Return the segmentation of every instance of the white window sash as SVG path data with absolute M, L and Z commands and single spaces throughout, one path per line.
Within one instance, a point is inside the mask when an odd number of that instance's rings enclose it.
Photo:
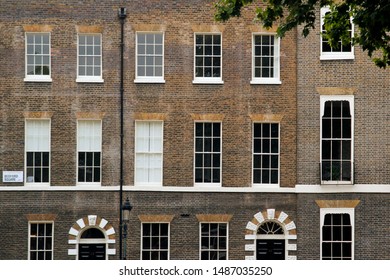
M 136 76 L 134 82 L 137 83 L 165 83 L 164 76 L 164 56 L 165 36 L 164 32 L 136 32 L 136 37 L 135 66 L 135 74 Z M 154 76 L 146 75 L 140 75 L 139 70 L 139 66 L 141 65 L 139 60 L 140 56 L 151 57 L 155 61 L 156 57 L 161 57 L 162 62 L 161 67 L 162 67 L 161 71 L 161 75 Z M 139 43 L 139 35 L 162 35 L 162 48 L 161 53 L 156 54 L 155 48 L 156 44 L 148 44 L 147 42 L 143 43 L 146 47 L 147 50 L 148 45 L 153 47 L 153 53 L 149 53 L 145 50 L 144 54 L 139 53 L 139 45 L 142 43 Z M 155 62 L 151 65 L 155 71 L 156 66 Z M 146 67 L 146 61 L 145 64 Z
M 252 78 L 250 82 L 250 84 L 280 84 L 282 83 L 280 79 L 280 47 L 281 41 L 279 37 L 277 37 L 275 33 L 253 33 L 252 38 Z M 274 73 L 273 71 L 274 77 L 271 78 L 255 77 L 255 36 L 260 36 L 263 35 L 274 35 Z
M 162 171 L 163 163 L 163 121 L 136 121 L 135 128 L 135 181 L 135 185 L 156 186 L 162 186 L 163 169 Z
M 320 98 L 320 169 L 320 178 L 322 178 L 322 144 L 323 140 L 322 129 L 322 120 L 324 115 L 325 107 L 325 103 L 328 101 L 345 101 L 349 102 L 351 118 L 351 139 L 350 137 L 351 145 L 351 181 L 321 181 L 321 185 L 334 185 L 353 184 L 354 180 L 354 96 L 348 95 L 321 95 Z
M 24 81 L 27 82 L 52 82 L 51 73 L 52 75 L 51 58 L 51 33 L 49 32 L 26 32 L 25 35 L 25 76 Z M 28 41 L 27 43 L 28 39 L 27 40 L 28 35 L 45 35 L 45 34 L 49 36 L 49 51 L 48 55 L 49 59 L 49 68 L 50 74 L 48 75 L 32 75 L 28 74 Z
M 77 77 L 76 82 L 85 83 L 102 83 L 104 82 L 103 75 L 103 59 L 102 55 L 103 49 L 102 51 L 103 46 L 102 41 L 102 35 L 98 33 L 79 33 L 77 37 Z M 91 56 L 94 60 L 95 57 L 100 57 L 100 75 L 94 75 L 90 76 L 86 75 L 81 75 L 79 71 L 80 63 L 80 36 L 99 36 L 100 38 L 100 52 L 98 55 L 94 54 L 95 55 Z M 85 63 L 84 66 L 89 66 L 89 64 Z M 83 56 L 87 56 L 85 53 Z M 92 46 L 95 47 L 95 44 Z
M 194 56 L 193 77 L 193 84 L 224 84 L 223 78 L 223 38 L 222 33 L 218 32 L 195 32 L 194 35 Z M 196 45 L 197 47 L 196 40 L 196 36 L 199 35 L 220 35 L 220 76 L 218 77 L 196 77 Z
M 252 175 L 251 173 L 252 179 L 252 186 L 255 187 L 272 187 L 270 188 L 280 187 L 280 157 L 281 137 L 280 132 L 281 126 L 279 122 L 253 122 L 252 125 Z M 278 153 L 271 153 L 271 151 L 268 153 L 255 153 L 254 150 L 254 126 L 256 123 L 265 124 L 278 124 Z M 269 155 L 269 156 L 273 155 L 277 155 L 278 157 L 278 183 L 254 183 L 254 155 Z M 272 167 L 268 168 L 271 169 L 271 168 Z
M 54 222 L 52 221 L 48 221 L 44 220 L 46 221 L 29 221 L 28 224 L 28 260 L 32 259 L 31 258 L 31 238 L 33 237 L 31 234 L 31 225 L 36 224 L 50 224 L 52 225 L 51 236 L 50 235 L 51 241 L 51 249 L 47 249 L 43 250 L 44 252 L 49 251 L 51 251 L 51 259 L 49 260 L 53 260 L 54 258 Z M 45 232 L 45 240 L 47 236 L 48 237 Z M 38 251 L 38 250 L 39 249 L 35 250 Z
M 331 12 L 329 7 L 322 7 L 320 10 L 320 32 L 321 30 L 320 39 L 320 60 L 350 60 L 355 59 L 354 51 L 354 47 L 352 43 L 351 47 L 351 51 L 347 52 L 334 52 L 332 51 L 328 52 L 324 52 L 322 47 L 323 43 L 323 38 L 322 34 L 323 30 L 324 18 L 327 12 Z M 354 35 L 354 25 L 351 17 L 351 30 L 352 38 Z
M 222 126 L 222 122 L 216 121 L 208 121 L 204 120 L 206 121 L 202 121 L 196 122 L 194 124 L 194 155 L 193 162 L 194 160 L 193 167 L 193 176 L 194 186 L 199 187 L 197 186 L 206 187 L 221 187 L 222 185 L 222 156 L 223 154 L 222 149 L 223 151 L 222 134 L 223 129 Z M 197 152 L 196 149 L 196 124 L 200 124 L 209 123 L 219 123 L 220 125 L 220 134 L 219 138 L 220 140 L 220 151 L 218 152 Z M 219 174 L 220 182 L 216 183 L 206 182 L 196 182 L 196 171 L 197 167 L 195 162 L 196 160 L 196 155 L 199 154 L 206 154 L 204 153 L 218 154 L 220 155 L 220 159 Z M 204 168 L 206 167 L 202 166 L 202 170 L 206 169 Z M 204 135 L 201 137 L 204 138 Z M 214 137 L 211 138 L 214 139 Z
M 323 234 L 322 227 L 323 229 L 326 214 L 349 214 L 350 216 L 351 225 L 352 229 L 352 240 L 351 257 L 353 261 L 354 259 L 354 247 L 355 239 L 354 241 L 355 220 L 354 216 L 355 210 L 354 208 L 320 208 L 320 257 L 322 260 L 322 252 Z

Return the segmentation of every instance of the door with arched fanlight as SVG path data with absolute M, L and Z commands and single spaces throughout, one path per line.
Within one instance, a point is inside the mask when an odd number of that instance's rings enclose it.
M 107 244 L 105 236 L 103 232 L 97 228 L 88 228 L 82 232 L 79 240 L 78 247 L 78 260 L 107 260 Z
M 286 252 L 286 240 L 284 231 L 282 226 L 278 223 L 274 221 L 266 221 L 259 226 L 257 230 L 256 241 L 256 260 L 285 260 Z

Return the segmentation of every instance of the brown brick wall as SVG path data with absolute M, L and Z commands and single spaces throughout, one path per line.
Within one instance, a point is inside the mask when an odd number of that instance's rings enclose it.
M 143 221 L 148 221 L 147 217 L 153 218 L 154 223 L 159 216 L 165 223 L 167 218 L 172 219 L 170 223 L 170 259 L 174 260 L 199 259 L 199 224 L 198 215 L 229 215 L 229 258 L 243 260 L 245 256 L 245 235 L 247 223 L 253 219 L 253 215 L 269 208 L 283 209 L 292 220 L 296 221 L 296 199 L 294 194 L 204 193 L 156 192 L 125 192 L 124 197 L 129 197 L 133 206 L 130 216 L 127 244 L 128 259 L 140 260 L 141 224 L 140 215 Z M 89 215 L 96 215 L 106 220 L 115 230 L 117 254 L 109 259 L 118 259 L 119 249 L 118 204 L 118 192 L 87 192 L 83 191 L 75 192 L 33 192 L 3 192 L 0 197 L 0 202 L 2 213 L 8 213 L 0 215 L 0 236 L 2 236 L 0 255 L 0 260 L 6 260 L 27 259 L 28 221 L 33 217 L 54 217 L 54 259 L 71 260 L 76 256 L 68 256 L 68 249 L 74 248 L 74 245 L 68 244 L 69 231 L 79 219 L 85 218 Z
M 125 147 L 125 185 L 133 185 L 134 155 L 134 117 L 144 114 L 165 114 L 164 126 L 163 185 L 168 186 L 193 186 L 194 121 L 193 114 L 223 114 L 222 129 L 222 184 L 226 187 L 247 187 L 251 185 L 252 139 L 251 114 L 271 114 L 282 115 L 281 126 L 281 187 L 293 187 L 296 182 L 295 168 L 296 156 L 296 53 L 295 32 L 291 32 L 281 41 L 281 85 L 250 85 L 251 74 L 252 32 L 256 28 L 252 21 L 252 12 L 244 13 L 242 19 L 234 19 L 224 24 L 214 22 L 212 4 L 207 1 L 132 1 L 126 5 L 128 13 L 125 26 Z M 0 170 L 24 170 L 24 112 L 52 112 L 51 125 L 51 186 L 74 186 L 76 179 L 76 127 L 78 114 L 88 114 L 103 115 L 102 186 L 114 186 L 119 184 L 119 54 L 120 25 L 117 16 L 117 8 L 122 5 L 120 1 L 108 2 L 93 8 L 88 3 L 80 5 L 75 1 L 58 1 L 52 6 L 23 5 L 19 3 L 2 5 L 2 40 L 0 89 L 2 96 L 1 110 L 3 115 L 2 124 L 3 131 Z M 224 85 L 201 85 L 192 83 L 193 73 L 194 28 L 212 30 L 222 30 L 223 75 Z M 135 31 L 154 30 L 165 30 L 165 84 L 135 84 Z M 51 28 L 52 68 L 52 83 L 24 82 L 24 31 Z M 103 73 L 104 83 L 76 83 L 77 51 L 77 30 L 102 31 L 103 53 Z M 15 14 L 12 19 L 7 14 Z M 12 61 L 5 57 L 12 57 Z
M 379 69 L 359 47 L 355 47 L 355 60 L 342 60 L 320 61 L 320 26 L 318 20 L 314 29 L 307 38 L 298 35 L 298 131 L 298 184 L 320 184 L 319 172 L 320 152 L 320 96 L 316 88 L 354 88 L 355 103 L 354 127 L 355 131 L 354 139 L 355 184 L 390 184 L 390 142 L 389 110 L 390 106 L 389 97 L 390 80 L 389 78 L 390 70 Z M 297 32 L 301 34 L 301 29 Z

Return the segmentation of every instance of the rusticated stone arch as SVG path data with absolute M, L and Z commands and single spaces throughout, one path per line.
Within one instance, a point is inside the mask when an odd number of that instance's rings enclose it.
M 70 228 L 69 233 L 68 244 L 72 245 L 72 249 L 68 249 L 68 255 L 74 256 L 78 256 L 78 245 L 80 241 L 81 234 L 87 229 L 92 228 L 96 228 L 102 231 L 105 237 L 105 241 L 107 244 L 107 256 L 114 255 L 117 253 L 114 247 L 116 242 L 115 235 L 115 229 L 107 220 L 96 215 L 89 215 L 80 219 Z
M 273 221 L 279 224 L 283 229 L 286 241 L 286 260 L 297 260 L 296 254 L 297 246 L 296 240 L 297 240 L 296 226 L 294 222 L 285 212 L 281 211 L 277 211 L 274 209 L 266 209 L 266 210 L 259 212 L 254 215 L 252 220 L 247 223 L 246 230 L 245 238 L 248 242 L 245 246 L 245 250 L 247 253 L 245 259 L 250 260 L 256 260 L 256 248 L 257 232 L 259 227 L 264 223 L 269 221 Z

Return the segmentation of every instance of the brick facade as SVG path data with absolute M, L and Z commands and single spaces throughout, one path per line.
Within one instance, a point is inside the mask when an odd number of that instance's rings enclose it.
M 120 24 L 117 8 L 127 7 L 124 33 L 124 197 L 129 197 L 133 205 L 128 231 L 127 254 L 128 259 L 141 259 L 141 223 L 170 222 L 169 259 L 199 259 L 199 222 L 225 222 L 229 223 L 228 242 L 228 259 L 254 259 L 256 231 L 263 221 L 273 221 L 281 225 L 286 236 L 286 259 L 320 259 L 320 213 L 316 200 L 361 200 L 355 211 L 355 258 L 385 259 L 390 255 L 387 250 L 374 257 L 383 233 L 377 232 L 370 241 L 371 248 L 364 248 L 364 240 L 368 235 L 368 229 L 362 227 L 380 213 L 387 217 L 389 199 L 385 196 L 364 194 L 316 194 L 305 190 L 305 185 L 319 185 L 319 95 L 332 87 L 347 92 L 352 89 L 355 97 L 355 150 L 356 184 L 388 184 L 389 180 L 388 129 L 388 71 L 377 70 L 356 47 L 354 61 L 319 61 L 319 37 L 315 33 L 303 40 L 297 31 L 289 32 L 280 42 L 280 84 L 251 84 L 252 70 L 252 34 L 272 32 L 263 29 L 253 22 L 253 5 L 245 9 L 241 18 L 235 18 L 225 23 L 216 23 L 213 19 L 214 10 L 212 2 L 203 0 L 179 1 L 102 1 L 98 3 L 56 0 L 52 3 L 14 3 L 0 0 L 0 118 L 0 171 L 25 171 L 25 119 L 50 119 L 50 187 L 33 187 L 0 181 L 0 233 L 2 237 L 0 259 L 28 259 L 29 222 L 54 221 L 54 259 L 76 259 L 81 234 L 90 228 L 97 228 L 107 235 L 108 259 L 119 259 L 120 109 Z M 135 186 L 135 121 L 163 121 L 162 187 Z M 194 122 L 221 122 L 222 160 L 221 187 L 194 187 Z M 255 122 L 277 122 L 280 129 L 280 148 L 279 187 L 252 187 L 253 126 Z M 77 186 L 77 121 L 102 120 L 102 161 L 101 186 Z M 194 36 L 196 32 L 216 32 L 222 35 L 222 84 L 194 84 Z M 164 32 L 164 83 L 136 83 L 136 32 Z M 25 82 L 25 32 L 51 32 L 51 82 Z M 77 37 L 79 33 L 100 33 L 102 37 L 102 82 L 88 83 L 77 82 Z M 364 68 L 376 73 L 375 79 L 366 79 Z

